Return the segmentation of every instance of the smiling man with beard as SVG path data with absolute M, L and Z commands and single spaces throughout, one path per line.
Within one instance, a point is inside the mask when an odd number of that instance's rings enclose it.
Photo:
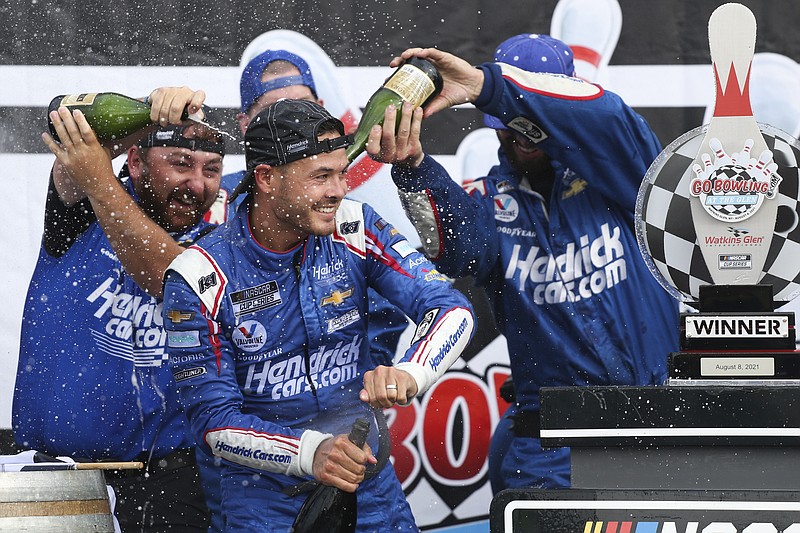
M 115 513 L 123 532 L 207 531 L 208 519 L 196 466 L 194 448 L 166 361 L 167 356 L 161 309 L 162 276 L 167 264 L 188 244 L 226 219 L 226 204 L 218 195 L 225 147 L 218 135 L 199 123 L 179 121 L 183 110 L 199 111 L 205 93 L 184 88 L 161 88 L 150 93 L 151 118 L 155 124 L 134 138 L 120 140 L 114 148 L 102 147 L 81 112 L 62 108 L 50 114 L 61 143 L 46 134 L 42 138 L 56 157 L 48 189 L 42 245 L 24 308 L 20 355 L 13 407 L 13 427 L 17 445 L 55 455 L 95 461 L 143 461 L 145 470 L 107 471 L 106 477 L 117 493 Z M 118 180 L 113 173 L 110 151 L 127 149 L 127 162 Z

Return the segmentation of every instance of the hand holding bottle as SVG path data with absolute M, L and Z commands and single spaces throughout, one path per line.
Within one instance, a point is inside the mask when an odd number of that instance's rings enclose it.
M 58 143 L 49 133 L 43 133 L 42 138 L 47 147 L 58 158 L 53 168 L 53 178 L 61 200 L 69 206 L 87 196 L 92 197 L 112 189 L 116 181 L 112 167 L 110 150 L 101 145 L 83 113 L 79 110 L 73 111 L 65 107 L 61 107 L 57 110 L 49 113 L 50 124 L 59 139 Z
M 168 87 L 158 88 L 151 92 L 146 100 L 150 107 L 150 120 L 154 123 L 165 124 L 179 124 L 189 115 L 200 113 L 199 118 L 203 118 L 202 113 L 202 108 L 206 95 L 204 91 L 200 90 L 195 91 L 185 86 L 183 87 Z
M 97 138 L 102 141 L 114 141 L 122 150 L 133 144 L 122 140 L 135 133 L 141 133 L 143 129 L 154 124 L 179 124 L 188 117 L 202 119 L 202 105 L 205 99 L 204 90 L 195 91 L 187 87 L 164 87 L 153 90 L 143 101 L 116 93 L 88 93 L 56 96 L 49 104 L 48 115 L 62 107 L 74 110 L 80 109 L 91 126 Z M 49 130 L 56 142 L 60 139 L 50 120 Z
M 328 439 L 321 444 L 315 453 L 313 468 L 315 477 L 321 484 L 316 487 L 303 504 L 291 528 L 289 533 L 316 533 L 322 531 L 333 533 L 354 533 L 357 525 L 357 497 L 355 491 L 364 479 L 366 469 L 364 465 L 367 461 L 376 465 L 377 460 L 365 444 L 371 425 L 367 419 L 357 419 L 353 424 L 350 434 Z
M 343 491 L 351 493 L 355 491 L 363 480 L 366 470 L 365 463 L 376 464 L 377 460 L 373 455 L 368 445 L 359 446 L 351 441 L 345 433 L 323 441 L 315 452 L 313 463 L 313 475 L 323 485 L 335 487 Z
M 477 99 L 483 86 L 484 80 L 483 72 L 455 55 L 432 48 L 409 48 L 391 61 L 390 66 L 396 67 L 413 57 L 427 60 L 436 67 L 443 79 L 443 87 L 441 92 L 425 106 L 424 116 L 428 117 L 439 111 L 456 105 L 473 102 Z
M 382 125 L 375 125 L 370 132 L 366 147 L 367 152 L 372 159 L 385 163 L 411 166 L 416 168 L 421 162 L 424 156 L 420 139 L 421 125 L 423 114 L 422 108 L 413 109 L 410 103 L 404 103 L 399 124 L 396 128 L 397 113 L 394 106 L 387 107 Z

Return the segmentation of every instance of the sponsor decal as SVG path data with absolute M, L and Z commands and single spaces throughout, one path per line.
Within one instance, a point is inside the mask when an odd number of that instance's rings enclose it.
M 414 336 L 410 344 L 413 345 L 424 337 L 428 332 L 431 326 L 434 322 L 440 310 L 439 308 L 426 311 L 421 321 L 417 326 Z
M 296 153 L 304 150 L 308 147 L 309 143 L 309 139 L 305 139 L 290 143 L 285 146 L 285 152 L 288 154 Z
M 237 317 L 263 310 L 281 304 L 282 302 L 277 282 L 271 279 L 270 281 L 254 287 L 247 288 L 243 290 L 230 293 L 229 298 L 231 302 L 234 314 Z
M 404 240 L 399 242 L 392 245 L 391 247 L 402 259 L 413 253 L 418 251 L 406 240 Z
M 463 319 L 456 331 L 449 336 L 439 350 L 436 356 L 431 361 L 430 365 L 434 371 L 437 371 L 439 366 L 447 355 L 456 345 L 463 335 L 468 325 L 467 319 Z
M 561 497 L 551 500 L 518 499 L 496 507 L 491 516 L 506 525 L 504 531 L 511 533 L 534 531 L 545 531 L 549 533 L 777 533 L 800 533 L 800 516 L 796 502 L 773 496 L 767 491 L 754 491 L 752 496 L 731 496 L 721 491 L 709 491 L 698 497 L 674 499 L 655 491 L 644 498 L 631 495 L 610 499 L 604 494 L 588 500 Z
M 504 222 L 512 222 L 519 216 L 519 207 L 516 199 L 506 194 L 498 194 L 493 198 L 495 207 L 495 219 Z
M 357 233 L 360 225 L 360 221 L 348 221 L 340 224 L 339 229 L 339 233 L 342 235 L 354 234 Z
M 719 270 L 728 269 L 752 269 L 752 263 L 751 254 L 720 254 L 718 257 Z
M 116 262 L 118 262 L 119 261 L 116 255 L 111 251 L 101 247 L 100 252 L 103 255 Z
M 331 387 L 357 379 L 358 373 L 357 367 L 363 339 L 356 334 L 350 342 L 339 341 L 334 345 L 323 345 L 308 355 L 310 374 L 306 374 L 305 354 L 298 353 L 284 357 L 264 360 L 249 365 L 245 381 L 244 390 L 254 394 L 265 394 L 272 399 L 288 398 L 310 391 L 310 382 L 313 382 L 316 389 Z
M 347 272 L 344 261 L 341 259 L 337 259 L 332 263 L 321 265 L 314 265 L 311 270 L 313 279 L 317 285 L 326 286 L 345 281 L 347 278 Z
M 714 153 L 713 165 L 711 154 L 705 153 L 702 156 L 706 164 L 703 168 L 698 164 L 693 165 L 694 176 L 689 185 L 689 192 L 691 196 L 699 198 L 703 209 L 712 217 L 723 222 L 734 222 L 747 219 L 756 213 L 765 199 L 770 200 L 774 199 L 782 179 L 776 172 L 778 165 L 773 162 L 772 151 L 766 150 L 756 159 L 750 157 L 750 149 L 753 145 L 753 139 L 747 139 L 741 152 L 728 156 L 722 148 L 722 143 L 716 138 L 711 138 L 708 145 Z
M 761 246 L 764 242 L 764 237 L 760 236 L 743 235 L 739 237 L 735 236 L 721 235 L 706 235 L 704 241 L 707 246 L 740 246 L 744 245 L 753 246 Z
M 259 350 L 265 345 L 267 338 L 267 332 L 265 328 L 261 323 L 254 320 L 250 320 L 242 323 L 233 330 L 232 337 L 232 341 L 237 348 L 246 352 L 254 352 Z
M 426 282 L 437 281 L 448 281 L 448 278 L 439 272 L 435 269 L 431 269 L 433 270 L 427 271 L 423 270 L 423 272 L 427 272 L 424 278 Z
M 286 454 L 276 454 L 244 446 L 226 444 L 224 441 L 218 440 L 215 445 L 215 449 L 221 453 L 260 461 L 284 464 L 292 463 L 293 456 Z
M 217 285 L 217 281 L 216 272 L 211 273 L 198 279 L 199 294 L 201 294 L 213 287 Z
M 519 116 L 511 120 L 507 125 L 511 129 L 516 131 L 535 143 L 538 143 L 548 138 L 548 135 L 537 125 L 525 117 Z
M 424 264 L 428 263 L 428 259 L 420 254 L 420 257 L 418 257 L 414 258 L 409 261 L 409 269 L 412 269 L 422 264 Z
M 198 347 L 200 346 L 199 331 L 195 330 L 190 331 L 167 331 L 167 337 L 168 339 L 167 344 L 169 348 L 183 348 Z
M 389 225 L 384 219 L 381 218 L 374 222 L 375 227 L 379 230 L 382 230 Z
M 503 180 L 499 182 L 498 183 L 496 187 L 498 193 L 502 193 L 515 189 L 515 187 L 513 183 L 507 180 Z
M 514 237 L 518 237 L 531 238 L 536 237 L 536 233 L 534 230 L 530 230 L 517 227 L 512 228 L 505 226 L 497 226 L 497 232 Z
M 166 312 L 167 319 L 168 317 L 172 323 L 179 324 L 185 321 L 191 321 L 194 317 L 194 312 L 188 312 L 180 311 L 175 309 L 171 309 Z
M 118 283 L 119 279 L 117 274 L 108 277 L 86 297 L 87 301 L 96 305 L 94 316 L 104 321 L 105 326 L 99 330 L 89 329 L 89 334 L 95 339 L 98 350 L 111 356 L 130 361 L 137 367 L 160 367 L 168 358 L 166 353 L 167 333 L 163 326 L 162 303 L 140 292 L 129 293 Z
M 588 186 L 588 182 L 581 178 L 576 178 L 568 184 L 566 188 L 562 194 L 562 199 L 566 199 L 574 196 L 578 194 L 584 190 Z
M 329 295 L 323 298 L 321 305 L 324 306 L 328 305 L 332 305 L 337 306 L 342 304 L 347 298 L 351 297 L 354 289 L 350 288 L 344 291 L 336 290 Z
M 195 377 L 202 375 L 206 373 L 206 367 L 195 367 L 189 369 L 181 370 L 173 373 L 173 376 L 176 382 L 180 382 Z
M 461 186 L 467 194 L 471 195 L 474 193 L 478 193 L 481 197 L 485 197 L 487 194 L 487 192 L 485 180 L 481 179 L 467 183 Z
M 534 303 L 539 305 L 578 301 L 589 298 L 615 286 L 627 279 L 627 267 L 624 247 L 620 239 L 621 232 L 619 227 L 610 228 L 608 224 L 603 224 L 599 236 L 591 240 L 588 235 L 581 236 L 579 241 L 566 244 L 564 253 L 555 257 L 543 251 L 537 246 L 514 245 L 510 256 L 506 260 L 505 279 L 516 280 L 518 289 L 532 295 Z
M 182 364 L 194 361 L 199 361 L 203 359 L 203 354 L 199 354 L 195 353 L 196 354 L 176 355 L 170 355 L 170 361 L 174 364 Z
M 344 328 L 360 320 L 360 314 L 357 309 L 354 309 L 341 316 L 328 320 L 327 334 Z

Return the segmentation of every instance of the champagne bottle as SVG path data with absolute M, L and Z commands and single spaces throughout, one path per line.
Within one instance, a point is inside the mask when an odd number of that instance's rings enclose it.
M 88 93 L 56 96 L 51 102 L 48 108 L 48 126 L 50 134 L 58 141 L 58 137 L 49 116 L 50 111 L 56 110 L 61 106 L 82 111 L 97 137 L 100 141 L 120 139 L 151 124 L 150 115 L 150 105 L 141 101 L 116 93 Z
M 357 498 L 356 493 L 345 492 L 333 486 L 319 484 L 309 496 L 301 508 L 289 533 L 316 533 L 320 532 L 337 533 L 351 533 L 355 531 L 357 516 Z M 370 427 L 368 420 L 364 419 L 357 419 L 353 425 L 348 439 L 360 448 L 364 446 Z
M 394 104 L 397 108 L 397 126 L 400 121 L 402 104 L 407 101 L 414 107 L 423 107 L 441 92 L 443 85 L 442 77 L 432 63 L 423 59 L 413 57 L 397 68 L 387 81 L 370 98 L 367 103 L 354 138 L 353 144 L 347 148 L 347 156 L 349 161 L 353 161 L 365 148 L 371 128 L 377 124 L 383 125 L 385 111 L 388 106 Z

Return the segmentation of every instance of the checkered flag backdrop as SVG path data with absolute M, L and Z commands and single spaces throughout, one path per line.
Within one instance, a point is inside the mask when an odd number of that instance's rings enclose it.
M 689 184 L 693 176 L 692 166 L 708 126 L 702 126 L 685 133 L 663 150 L 649 168 L 638 193 L 636 209 L 636 229 L 640 250 L 651 272 L 667 291 L 681 301 L 689 302 L 698 301 L 700 285 L 714 284 L 697 242 L 689 200 Z M 775 301 L 789 301 L 800 293 L 800 205 L 798 199 L 800 172 L 797 165 L 800 160 L 800 142 L 781 130 L 765 124 L 758 124 L 778 166 L 777 172 L 782 178 L 776 200 L 779 204 L 773 237 L 759 284 L 772 284 Z M 746 230 L 733 223 L 729 228 L 732 236 L 742 235 Z

